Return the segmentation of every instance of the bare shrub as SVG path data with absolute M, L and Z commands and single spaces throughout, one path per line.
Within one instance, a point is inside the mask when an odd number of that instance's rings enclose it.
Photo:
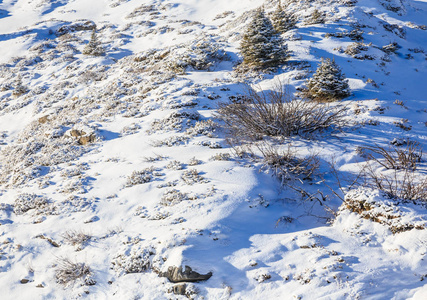
M 180 170 L 184 168 L 182 167 L 184 167 L 182 163 L 176 160 L 169 162 L 166 166 L 167 169 L 174 170 Z
M 363 169 L 363 174 L 365 178 L 365 186 L 383 191 L 388 198 L 398 200 L 405 201 L 422 202 L 427 203 L 427 176 L 416 172 L 418 163 L 422 160 L 422 149 L 419 143 L 411 141 L 400 144 L 394 141 L 391 146 L 387 148 L 376 145 L 372 147 L 365 147 L 361 148 L 361 154 L 365 156 L 366 163 Z M 406 148 L 399 148 L 395 145 L 406 145 Z M 374 156 L 375 153 L 379 157 Z
M 193 166 L 198 165 L 202 163 L 202 161 L 197 159 L 194 157 L 190 159 L 188 163 L 189 166 Z
M 92 277 L 93 275 L 88 265 L 84 263 L 73 263 L 70 259 L 66 258 L 61 258 L 59 261 L 55 270 L 55 276 L 57 283 L 61 284 L 65 286 L 76 283 L 78 281 L 82 281 L 82 285 L 93 285 L 97 283 Z
M 44 196 L 34 194 L 24 193 L 18 196 L 14 203 L 14 210 L 15 214 L 20 215 L 25 213 L 30 210 L 35 209 L 37 214 L 47 213 L 51 212 L 53 208 L 50 206 L 48 198 Z
M 216 154 L 209 159 L 212 161 L 227 161 L 231 160 L 231 155 L 228 153 L 218 153 Z
M 199 171 L 196 169 L 190 169 L 186 170 L 182 173 L 181 178 L 186 184 L 191 185 L 195 184 L 196 183 L 207 183 L 208 181 L 203 176 L 199 175 Z
M 65 232 L 62 236 L 67 243 L 74 246 L 77 246 L 77 250 L 81 250 L 81 249 L 85 243 L 91 239 L 91 236 L 81 231 L 70 230 Z
M 261 139 L 264 135 L 271 136 L 289 137 L 295 135 L 310 137 L 319 132 L 332 127 L 339 127 L 343 126 L 343 116 L 345 107 L 341 106 L 332 106 L 308 100 L 296 100 L 283 86 L 279 86 L 269 93 L 264 92 L 258 93 L 248 86 L 246 94 L 241 101 L 232 103 L 223 103 L 219 105 L 218 115 L 225 123 L 228 128 L 230 134 L 235 140 L 242 141 L 252 141 Z
M 376 145 L 371 147 L 369 146 L 361 148 L 361 151 L 365 154 L 368 159 L 375 161 L 382 166 L 387 169 L 393 169 L 395 170 L 406 169 L 415 171 L 419 162 L 421 162 L 423 152 L 421 147 L 418 142 L 409 142 L 406 144 L 406 148 L 402 149 L 395 146 L 392 146 L 387 148 Z M 379 158 L 375 157 L 373 154 L 379 155 Z
M 263 164 L 262 169 L 273 173 L 281 181 L 282 185 L 289 185 L 289 181 L 299 180 L 299 181 L 312 179 L 319 167 L 319 158 L 315 155 L 311 155 L 301 158 L 296 156 L 296 153 L 290 145 L 285 149 L 281 149 L 270 145 L 263 145 L 258 147 L 263 156 Z
M 120 253 L 112 260 L 113 268 L 116 272 L 123 272 L 127 274 L 132 273 L 140 273 L 144 272 L 148 270 L 152 267 L 152 257 L 155 253 L 155 249 L 152 247 L 142 248 L 142 245 L 135 245 L 139 242 L 135 241 L 122 253 Z
M 161 198 L 161 199 L 160 203 L 165 206 L 172 206 L 186 200 L 189 200 L 188 194 L 187 193 L 183 193 L 177 190 L 173 189 L 165 192 Z
M 367 161 L 366 174 L 369 180 L 368 185 L 373 188 L 376 188 L 384 192 L 389 198 L 404 201 L 413 201 L 414 203 L 421 202 L 427 203 L 427 176 L 422 176 L 410 169 L 396 170 L 391 170 L 388 172 L 380 172 L 374 168 L 373 164 Z
M 127 181 L 125 185 L 126 187 L 130 187 L 139 184 L 147 183 L 153 180 L 153 176 L 161 176 L 160 172 L 156 172 L 155 168 L 152 166 L 139 171 L 133 171 L 131 175 L 127 177 Z

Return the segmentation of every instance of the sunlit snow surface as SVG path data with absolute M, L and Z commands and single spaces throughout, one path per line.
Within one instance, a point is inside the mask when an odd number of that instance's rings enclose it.
M 361 146 L 387 145 L 393 140 L 416 140 L 427 150 L 427 29 L 427 1 L 395 0 L 361 0 L 352 7 L 336 1 L 295 2 L 283 7 L 299 16 L 298 28 L 284 35 L 292 54 L 289 63 L 275 73 L 252 79 L 255 89 L 270 90 L 279 82 L 290 85 L 290 92 L 302 85 L 323 57 L 334 58 L 349 79 L 352 95 L 341 103 L 349 107 L 347 117 L 353 124 L 334 134 L 327 132 L 315 139 L 294 138 L 293 143 L 300 157 L 316 153 L 320 159 L 319 179 L 303 184 L 307 191 L 327 195 L 327 201 L 302 201 L 296 193 L 280 186 L 280 182 L 247 158 L 239 158 L 228 144 L 221 128 L 209 128 L 208 121 L 215 120 L 216 105 L 245 92 L 232 71 L 239 58 L 239 38 L 250 19 L 247 13 L 261 5 L 261 1 L 219 0 L 138 1 L 134 0 L 33 0 L 0 1 L 0 139 L 1 143 L 0 230 L 0 299 L 187 299 L 170 293 L 173 284 L 157 274 L 172 266 L 188 265 L 200 273 L 214 273 L 208 281 L 194 284 L 194 299 L 375 299 L 427 299 L 427 230 L 412 230 L 394 234 L 385 226 L 339 208 L 343 202 L 330 189 L 342 196 L 328 162 L 334 160 L 343 186 L 350 183 L 345 179 L 357 174 L 364 160 L 356 149 Z M 227 60 L 214 62 L 208 70 L 188 69 L 177 74 L 172 69 L 204 39 L 224 50 Z M 63 258 L 90 266 L 96 285 L 86 285 L 80 280 L 65 287 L 56 282 L 55 271 Z M 88 21 L 96 22 L 98 35 L 107 55 L 100 57 L 85 56 L 81 52 L 90 39 L 91 31 L 76 31 L 59 37 L 58 28 Z M 347 37 L 325 37 L 326 33 L 349 32 L 357 27 L 363 31 L 363 42 L 369 50 L 361 52 L 374 59 L 357 59 L 342 51 L 355 41 Z M 426 206 L 401 203 L 402 222 L 427 223 Z M 16 200 L 26 193 L 45 197 L 46 205 L 18 214 Z M 146 272 L 125 274 L 124 267 L 132 263 L 129 258 L 149 251 L 150 268 Z M 83 147 L 72 141 L 72 129 L 95 135 L 97 141 Z M 315 7 L 327 14 L 325 24 L 305 24 Z M 67 233 L 87 233 L 91 238 L 80 246 L 70 244 Z M 143 171 L 151 177 L 145 183 L 131 184 L 133 171 Z M 387 200 L 375 191 L 358 190 L 365 199 Z M 12 93 L 19 78 L 29 91 L 16 97 Z M 382 47 L 395 41 L 399 46 L 395 53 L 386 55 Z M 232 154 L 229 160 L 214 159 L 219 152 Z M 266 11 L 275 9 L 275 1 L 265 1 Z M 180 200 L 166 206 L 168 195 Z M 424 160 L 417 171 L 425 175 L 426 165 Z M 397 13 L 386 9 L 387 4 L 401 9 Z M 199 177 L 193 178 L 187 172 L 196 169 Z

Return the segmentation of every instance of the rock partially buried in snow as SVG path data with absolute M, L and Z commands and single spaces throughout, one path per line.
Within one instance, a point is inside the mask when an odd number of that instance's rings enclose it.
M 96 141 L 96 135 L 95 130 L 92 129 L 92 128 L 86 127 L 82 129 L 72 129 L 67 132 L 67 136 L 68 135 L 74 138 L 75 138 L 80 145 L 86 145 L 92 143 Z
M 84 20 L 82 21 L 78 21 L 68 25 L 64 25 L 59 28 L 56 32 L 56 36 L 60 36 L 70 32 L 83 31 L 87 31 L 96 29 L 96 24 L 92 21 L 88 20 Z
M 185 295 L 186 293 L 186 284 L 176 284 L 178 285 L 174 285 L 172 289 L 173 294 L 178 295 Z
M 191 267 L 185 265 L 185 269 L 186 270 L 182 271 L 182 267 L 170 266 L 167 271 L 167 272 L 162 273 L 161 272 L 159 276 L 168 278 L 171 282 L 175 283 L 184 282 L 195 282 L 208 280 L 212 275 L 212 271 L 206 274 L 200 274 L 194 271 L 192 271 Z

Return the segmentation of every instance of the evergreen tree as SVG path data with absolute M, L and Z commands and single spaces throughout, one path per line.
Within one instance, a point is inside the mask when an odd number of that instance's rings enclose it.
M 242 38 L 240 46 L 241 53 L 243 57 L 243 64 L 248 67 L 258 69 L 263 69 L 276 66 L 286 61 L 289 56 L 288 48 L 279 34 L 275 31 L 271 22 L 265 15 L 264 11 L 261 8 L 257 10 L 253 19 Z
M 309 97 L 315 100 L 320 101 L 332 101 L 341 99 L 349 96 L 350 92 L 349 88 L 348 81 L 345 77 L 340 68 L 335 62 L 335 60 L 325 59 L 322 58 L 322 60 L 313 76 L 307 83 L 307 93 Z
M 277 8 L 273 13 L 271 17 L 272 23 L 275 30 L 279 33 L 283 33 L 295 27 L 297 20 L 295 16 L 291 14 L 286 13 L 283 9 L 281 4 L 280 1 L 277 7 Z
M 100 56 L 104 55 L 106 53 L 105 52 L 98 38 L 96 33 L 96 29 L 93 29 L 90 41 L 89 42 L 85 47 L 83 50 L 83 54 L 87 55 Z
M 22 78 L 19 74 L 18 76 L 15 83 L 14 84 L 14 89 L 12 93 L 12 94 L 14 97 L 18 97 L 28 92 L 28 88 L 24 85 L 23 86 L 22 79 Z
M 308 24 L 320 24 L 325 23 L 325 17 L 324 13 L 320 12 L 318 9 L 315 9 L 311 15 L 310 19 L 305 23 Z

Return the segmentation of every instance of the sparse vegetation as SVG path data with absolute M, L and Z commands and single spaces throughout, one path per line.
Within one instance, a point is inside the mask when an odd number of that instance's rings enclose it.
M 25 213 L 30 210 L 34 209 L 36 214 L 51 213 L 52 209 L 50 205 L 47 197 L 34 194 L 24 193 L 19 195 L 16 199 L 14 203 L 14 210 L 15 214 L 20 215 Z
M 324 13 L 320 11 L 316 8 L 311 14 L 307 20 L 306 23 L 307 25 L 316 24 L 321 24 L 325 22 L 325 15 Z
M 141 273 L 146 271 L 150 269 L 152 265 L 152 257 L 155 253 L 154 248 L 150 247 L 141 249 L 139 245 L 137 246 L 131 247 L 131 249 L 117 255 L 112 261 L 113 267 L 116 272 L 123 272 L 127 274 L 132 273 Z M 140 242 L 136 241 L 130 244 L 137 244 Z
M 0 19 L 22 21 L 0 29 L 1 60 L 0 67 L 0 165 L 0 268 L 4 277 L 1 293 L 17 299 L 32 294 L 50 298 L 115 298 L 120 299 L 195 298 L 259 298 L 284 294 L 293 299 L 332 297 L 358 299 L 367 295 L 378 298 L 417 298 L 426 279 L 425 265 L 427 218 L 427 165 L 422 149 L 426 144 L 427 113 L 420 89 L 426 73 L 427 44 L 421 39 L 427 26 L 413 23 L 427 18 L 420 1 L 392 0 L 365 1 L 349 0 L 327 1 L 303 0 L 242 1 L 154 1 L 142 5 L 136 0 L 95 0 L 96 13 L 85 11 L 84 1 L 33 1 L 15 0 L 0 9 Z M 180 282 L 160 277 L 172 265 L 178 276 L 214 274 L 207 284 Z M 334 167 L 326 167 L 330 156 L 336 157 Z M 316 66 L 323 55 L 332 59 L 324 59 L 316 71 Z M 336 216 L 334 226 L 323 226 Z M 236 272 L 226 273 L 231 263 Z M 196 271 L 184 268 L 188 262 Z
M 318 133 L 328 129 L 340 127 L 344 125 L 343 116 L 345 108 L 341 107 L 334 107 L 313 101 L 305 100 L 298 100 L 292 97 L 285 87 L 281 86 L 270 92 L 262 92 L 258 93 L 250 87 L 247 88 L 247 92 L 244 98 L 239 103 L 221 103 L 218 112 L 218 116 L 224 121 L 231 136 L 233 141 L 255 141 L 260 139 L 264 136 L 287 137 L 298 135 L 305 137 L 312 137 Z
M 62 236 L 65 241 L 69 244 L 77 247 L 77 250 L 81 250 L 85 243 L 91 239 L 91 236 L 81 231 L 70 230 L 65 232 Z
M 366 175 L 368 178 L 368 186 L 379 189 L 385 193 L 389 198 L 402 201 L 412 201 L 415 203 L 425 203 L 427 198 L 427 176 L 419 174 L 409 169 L 397 170 L 392 170 L 385 172 L 378 170 L 372 163 L 368 162 L 366 169 Z
M 185 200 L 189 200 L 188 194 L 187 193 L 183 193 L 177 190 L 173 189 L 165 192 L 162 197 L 160 203 L 165 206 L 171 206 L 179 203 Z
M 94 28 L 89 42 L 84 48 L 82 53 L 86 55 L 98 56 L 102 56 L 105 55 L 105 51 L 103 47 L 102 47 L 96 32 L 96 28 Z
M 150 182 L 153 178 L 153 176 L 159 176 L 159 174 L 154 170 L 156 169 L 152 166 L 139 171 L 134 171 L 127 179 L 127 181 L 125 185 L 126 187 L 130 187 L 136 185 Z
M 290 145 L 285 149 L 280 149 L 279 147 L 266 144 L 261 144 L 258 148 L 262 154 L 263 158 L 262 161 L 264 170 L 271 173 L 280 180 L 282 185 L 295 185 L 295 180 L 299 181 L 312 179 L 316 174 L 319 167 L 319 159 L 315 154 L 300 158 L 296 156 L 296 152 Z
M 403 209 L 395 203 L 388 201 L 384 201 L 380 194 L 368 189 L 364 188 L 353 190 L 346 194 L 345 199 L 340 209 L 339 213 L 345 209 L 358 214 L 363 218 L 382 224 L 388 227 L 393 234 L 395 234 L 415 229 L 421 230 L 425 229 L 425 220 L 415 219 L 408 214 L 408 209 L 407 207 Z
M 186 170 L 182 173 L 181 178 L 186 184 L 191 185 L 195 184 L 196 183 L 207 183 L 208 181 L 203 176 L 199 175 L 199 171 L 196 169 L 190 169 Z
M 176 160 L 169 162 L 167 166 L 165 167 L 168 169 L 175 170 L 179 170 L 183 169 L 183 164 L 180 162 Z
M 406 169 L 414 171 L 416 170 L 417 166 L 421 161 L 423 156 L 423 152 L 421 147 L 419 143 L 414 141 L 406 143 L 406 148 L 403 149 L 397 146 L 383 147 L 377 145 L 373 146 L 368 146 L 361 148 L 362 152 L 366 155 L 368 159 L 373 160 L 382 166 L 387 169 L 393 169 L 395 170 Z M 379 158 L 374 156 L 373 154 L 379 155 Z
M 93 278 L 92 272 L 88 265 L 84 263 L 76 263 L 67 258 L 63 258 L 59 260 L 55 269 L 55 275 L 57 283 L 62 285 L 67 286 L 74 284 L 80 280 L 82 285 L 93 285 L 97 283 Z

